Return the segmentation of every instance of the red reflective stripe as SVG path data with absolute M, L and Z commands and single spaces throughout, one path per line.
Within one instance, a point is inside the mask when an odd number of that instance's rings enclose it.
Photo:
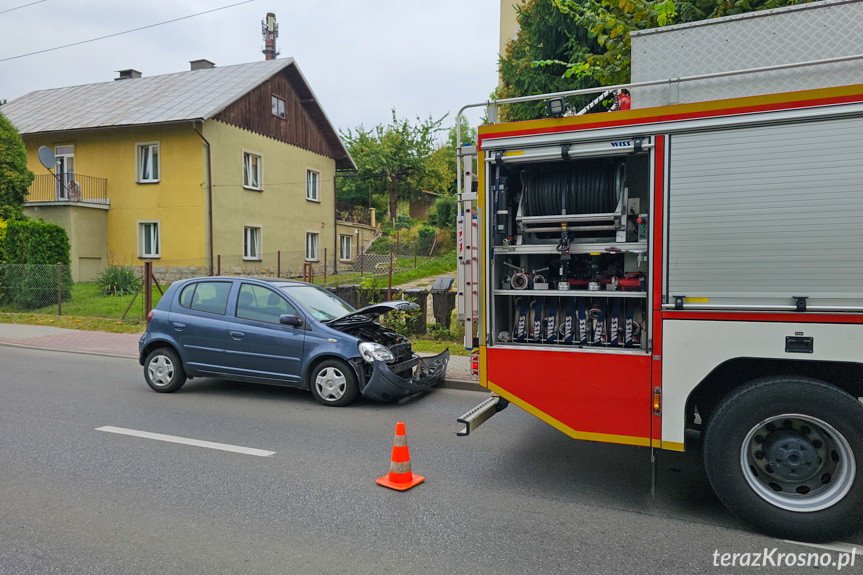
M 395 473 L 389 472 L 389 480 L 393 483 L 406 483 L 411 481 L 413 477 L 413 472 L 399 473 Z
M 404 446 L 400 447 L 393 447 L 392 456 L 391 461 L 396 462 L 408 462 L 410 459 L 408 446 Z
M 825 323 L 858 324 L 863 323 L 863 315 L 859 314 L 854 315 L 797 313 L 776 313 L 766 312 L 758 313 L 731 311 L 724 312 L 702 312 L 694 311 L 662 311 L 662 319 L 724 321 L 766 322 L 811 323 Z

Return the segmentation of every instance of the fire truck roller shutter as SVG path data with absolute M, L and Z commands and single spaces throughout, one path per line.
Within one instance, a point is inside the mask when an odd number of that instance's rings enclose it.
M 611 213 L 615 211 L 623 194 L 624 182 L 624 162 L 620 159 L 591 159 L 589 160 L 575 160 L 563 163 L 549 163 L 526 167 L 521 174 L 524 212 L 526 216 L 537 216 L 567 214 L 600 214 Z
M 859 118 L 814 121 L 678 134 L 670 137 L 668 296 L 684 294 L 690 298 L 709 298 L 709 304 L 793 304 L 792 296 L 808 296 L 807 305 L 859 305 L 863 295 L 863 160 L 860 145 L 863 135 L 863 119 Z

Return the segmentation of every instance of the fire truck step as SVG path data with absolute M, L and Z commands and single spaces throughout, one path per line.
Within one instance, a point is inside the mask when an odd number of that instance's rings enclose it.
M 475 407 L 457 419 L 457 421 L 465 426 L 462 430 L 457 432 L 457 436 L 468 436 L 471 431 L 475 431 L 479 426 L 508 405 L 508 401 L 498 396 L 491 396 Z

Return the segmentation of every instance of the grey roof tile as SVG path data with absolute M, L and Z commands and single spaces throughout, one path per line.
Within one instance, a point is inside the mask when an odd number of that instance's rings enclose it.
M 178 121 L 210 118 L 240 97 L 283 69 L 293 64 L 293 59 L 287 58 L 133 79 L 59 88 L 32 92 L 4 105 L 3 112 L 23 134 Z
M 239 98 L 284 69 L 293 66 L 314 100 L 317 100 L 307 82 L 292 58 L 280 59 L 132 79 L 58 88 L 32 92 L 5 104 L 1 111 L 18 129 L 22 135 L 41 133 L 140 125 L 210 119 Z M 340 167 L 356 169 L 354 162 L 322 108 L 316 103 L 333 141 L 341 148 L 337 163 Z

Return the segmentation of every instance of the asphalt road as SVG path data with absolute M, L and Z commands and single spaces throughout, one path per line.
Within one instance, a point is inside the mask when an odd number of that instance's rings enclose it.
M 129 360 L 0 347 L 0 574 L 285 573 L 308 574 L 457 573 L 723 573 L 814 572 L 783 567 L 736 569 L 714 567 L 714 552 L 757 552 L 775 547 L 781 552 L 825 551 L 779 541 L 753 533 L 724 509 L 706 483 L 697 451 L 680 454 L 660 452 L 656 496 L 651 498 L 649 450 L 574 441 L 514 406 L 495 416 L 470 438 L 456 438 L 456 417 L 483 399 L 481 393 L 444 388 L 398 405 L 357 404 L 343 409 L 321 407 L 304 391 L 211 380 L 194 380 L 176 394 L 155 394 L 144 383 L 140 366 Z M 426 482 L 403 494 L 377 486 L 374 480 L 387 472 L 395 422 L 405 420 L 414 472 L 426 476 Z M 105 425 L 273 451 L 273 456 L 261 457 L 95 431 Z M 846 541 L 863 551 L 863 533 Z M 856 556 L 856 566 L 843 572 L 863 571 L 863 556 Z

